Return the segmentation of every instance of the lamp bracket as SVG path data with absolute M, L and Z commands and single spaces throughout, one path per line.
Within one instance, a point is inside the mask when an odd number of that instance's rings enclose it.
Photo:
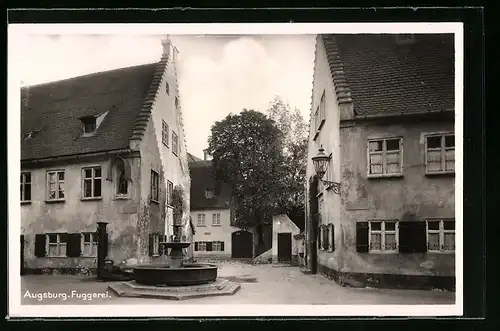
M 332 190 L 334 193 L 339 195 L 340 193 L 340 184 L 339 182 L 335 182 L 326 180 L 320 179 L 322 183 L 323 183 L 327 186 L 327 190 L 332 189 Z

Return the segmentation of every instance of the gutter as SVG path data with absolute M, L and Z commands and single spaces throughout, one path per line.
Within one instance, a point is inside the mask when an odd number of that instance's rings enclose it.
M 101 152 L 85 153 L 68 155 L 52 157 L 35 159 L 29 159 L 21 160 L 21 163 L 37 164 L 50 161 L 58 161 L 73 160 L 77 160 L 90 157 L 100 156 L 113 155 L 125 153 L 129 153 L 134 152 L 131 148 L 127 148 L 125 149 L 121 149 L 105 151 Z
M 377 114 L 367 115 L 355 115 L 354 120 L 361 119 L 372 119 L 390 117 L 406 116 L 404 117 L 415 115 L 433 114 L 454 112 L 453 111 L 455 110 L 451 109 L 444 109 L 440 110 L 436 110 L 424 111 L 407 113 L 403 112 L 397 113 Z

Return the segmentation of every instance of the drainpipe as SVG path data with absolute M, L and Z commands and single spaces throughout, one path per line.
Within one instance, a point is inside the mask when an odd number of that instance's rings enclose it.
M 97 268 L 97 278 L 101 280 L 105 272 L 104 267 L 105 269 L 105 261 L 107 254 L 107 249 L 106 244 L 107 236 L 106 227 L 108 223 L 106 222 L 98 222 L 98 230 L 97 228 L 98 236 L 98 245 Z

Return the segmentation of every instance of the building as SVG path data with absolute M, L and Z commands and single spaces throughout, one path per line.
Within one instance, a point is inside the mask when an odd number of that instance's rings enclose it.
M 207 160 L 205 155 L 204 161 L 192 156 L 190 158 L 195 161 L 189 163 L 192 184 L 191 189 L 191 215 L 194 227 L 193 241 L 195 258 L 231 258 L 232 254 L 232 234 L 238 231 L 239 229 L 231 225 L 232 218 L 232 214 L 230 206 L 231 196 L 231 191 L 229 187 L 220 183 L 217 183 L 212 173 L 212 165 L 210 160 Z
M 160 253 L 158 243 L 164 235 L 171 234 L 172 209 L 170 205 L 173 187 L 179 185 L 185 193 L 186 208 L 183 218 L 188 223 L 190 183 L 177 81 L 176 66 L 177 50 L 167 38 L 162 41 L 163 51 L 159 62 L 114 70 L 23 88 L 21 114 L 21 254 L 22 264 L 27 270 L 40 271 L 92 269 L 96 267 L 97 246 L 96 239 L 97 222 L 107 222 L 107 256 L 117 264 L 133 259 L 140 263 L 150 262 Z
M 434 287 L 453 288 L 455 283 L 455 191 L 454 86 L 454 34 L 430 35 L 318 35 L 316 43 L 307 173 L 307 191 L 306 252 L 308 269 L 313 272 L 319 272 L 338 281 L 357 286 L 410 287 L 429 288 Z M 318 154 L 321 147 L 329 158 L 324 176 L 319 181 L 311 158 Z

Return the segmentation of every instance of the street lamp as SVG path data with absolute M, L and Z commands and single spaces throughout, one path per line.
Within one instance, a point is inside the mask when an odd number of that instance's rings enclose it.
M 314 169 L 318 177 L 323 183 L 327 185 L 327 187 L 332 189 L 335 194 L 340 194 L 340 183 L 326 180 L 322 179 L 325 174 L 329 164 L 330 158 L 331 160 L 331 155 L 327 156 L 324 152 L 322 145 L 318 150 L 318 154 L 312 158 Z

